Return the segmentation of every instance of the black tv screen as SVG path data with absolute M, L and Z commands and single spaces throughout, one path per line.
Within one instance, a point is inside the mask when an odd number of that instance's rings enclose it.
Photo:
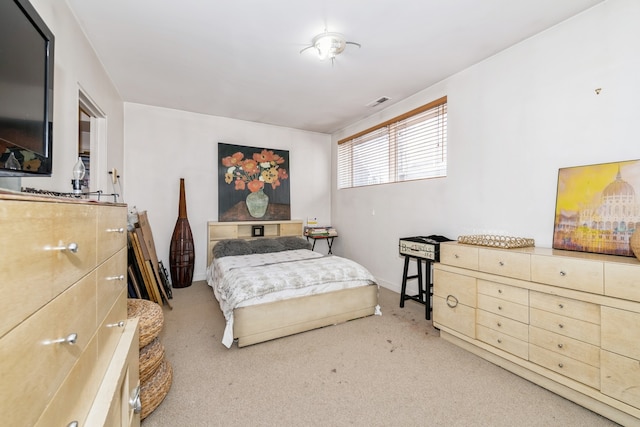
M 0 5 L 0 176 L 50 176 L 52 171 L 52 124 L 54 49 L 54 35 L 27 0 L 1 0 Z

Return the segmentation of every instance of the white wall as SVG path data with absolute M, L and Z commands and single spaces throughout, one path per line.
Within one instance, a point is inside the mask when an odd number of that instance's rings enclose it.
M 637 42 L 640 38 L 640 2 L 633 0 L 610 0 L 335 134 L 330 136 L 289 129 L 134 104 L 124 104 L 65 2 L 57 0 L 32 0 L 33 5 L 56 36 L 54 119 L 54 169 L 52 178 L 23 178 L 23 186 L 69 192 L 71 170 L 76 160 L 78 90 L 83 88 L 107 116 L 107 166 L 121 172 L 126 202 L 149 213 L 159 256 L 168 265 L 168 248 L 177 213 L 179 177 L 186 178 L 188 212 L 196 243 L 196 279 L 204 278 L 206 221 L 218 219 L 215 169 L 217 141 L 291 150 L 292 217 L 302 219 L 314 214 L 323 223 L 332 222 L 341 233 L 334 246 L 336 253 L 351 257 L 368 266 L 384 286 L 399 290 L 403 262 L 396 249 L 399 237 L 436 233 L 454 238 L 461 234 L 500 233 L 535 238 L 538 246 L 551 246 L 557 170 L 561 167 L 640 158 L 640 50 Z M 337 140 L 444 95 L 449 99 L 449 173 L 447 178 L 335 191 L 335 144 Z M 603 88 L 600 96 L 594 93 L 595 88 Z
M 178 214 L 179 180 L 184 177 L 188 217 L 195 244 L 194 280 L 204 280 L 206 273 L 206 222 L 218 220 L 217 167 L 217 142 L 285 150 L 290 152 L 291 218 L 305 220 L 309 216 L 316 216 L 320 222 L 330 222 L 331 146 L 329 135 L 163 108 L 125 102 L 125 164 L 123 181 L 126 185 L 127 203 L 148 214 L 158 256 L 169 270 L 169 245 Z
M 55 36 L 54 100 L 53 123 L 53 172 L 51 178 L 22 178 L 22 186 L 61 192 L 71 192 L 72 169 L 77 160 L 78 152 L 78 111 L 79 91 L 81 87 L 107 116 L 107 135 L 106 160 L 107 170 L 91 170 L 92 177 L 97 177 L 99 173 L 108 178 L 108 170 L 115 168 L 121 170 L 123 166 L 124 112 L 122 100 L 66 3 L 59 0 L 29 0 Z M 113 187 L 99 188 L 106 193 L 112 193 Z M 105 183 L 110 182 L 107 178 L 101 180 Z
M 640 158 L 640 25 L 640 2 L 633 0 L 610 0 L 549 30 L 510 48 L 332 136 L 332 219 L 340 234 L 334 245 L 335 252 L 357 260 L 370 269 L 383 286 L 399 291 L 402 277 L 403 258 L 398 255 L 398 239 L 407 236 L 439 234 L 455 239 L 458 235 L 485 233 L 535 238 L 537 246 L 551 247 L 558 168 Z M 448 95 L 448 124 L 449 136 L 448 174 L 446 178 L 341 190 L 336 190 L 335 169 L 336 141 L 444 95 Z M 596 95 L 595 88 L 602 88 L 600 95 Z

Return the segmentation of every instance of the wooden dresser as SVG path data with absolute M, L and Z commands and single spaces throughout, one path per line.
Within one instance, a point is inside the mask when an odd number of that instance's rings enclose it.
M 0 281 L 2 290 L 0 332 L 0 417 L 3 425 L 46 426 L 127 426 L 140 425 L 138 391 L 138 335 L 137 320 L 127 320 L 127 290 L 126 205 L 100 203 L 70 199 L 42 197 L 0 192 Z
M 623 425 L 640 425 L 640 262 L 632 258 L 553 250 L 546 248 L 498 249 L 449 242 L 441 244 L 440 263 L 434 264 L 434 290 L 433 325 L 440 329 L 442 337 L 494 363 Z

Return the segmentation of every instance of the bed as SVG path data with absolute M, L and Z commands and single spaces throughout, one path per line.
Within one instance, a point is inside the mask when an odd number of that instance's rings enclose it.
M 222 343 L 230 348 L 235 340 L 239 348 L 245 346 L 380 313 L 378 302 L 378 286 L 370 272 L 356 262 L 337 256 L 326 256 L 310 250 L 311 244 L 302 237 L 302 227 L 288 225 L 274 230 L 289 230 L 285 233 L 260 231 L 263 237 L 246 236 L 241 232 L 228 233 L 230 224 L 209 222 L 208 235 L 209 264 L 207 270 L 207 282 L 211 286 L 226 320 Z M 223 234 L 225 238 L 220 238 L 218 226 L 226 228 Z M 237 227 L 255 227 L 250 223 L 243 223 Z

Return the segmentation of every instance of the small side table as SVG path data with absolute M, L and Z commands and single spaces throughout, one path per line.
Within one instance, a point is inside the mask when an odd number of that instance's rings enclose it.
M 310 238 L 311 239 L 313 240 L 312 246 L 312 250 L 316 249 L 315 248 L 315 245 L 317 240 L 326 240 L 328 245 L 328 254 L 332 254 L 332 247 L 333 241 L 336 236 L 329 236 L 317 235 L 313 236 L 307 235 L 306 237 L 308 242 Z

